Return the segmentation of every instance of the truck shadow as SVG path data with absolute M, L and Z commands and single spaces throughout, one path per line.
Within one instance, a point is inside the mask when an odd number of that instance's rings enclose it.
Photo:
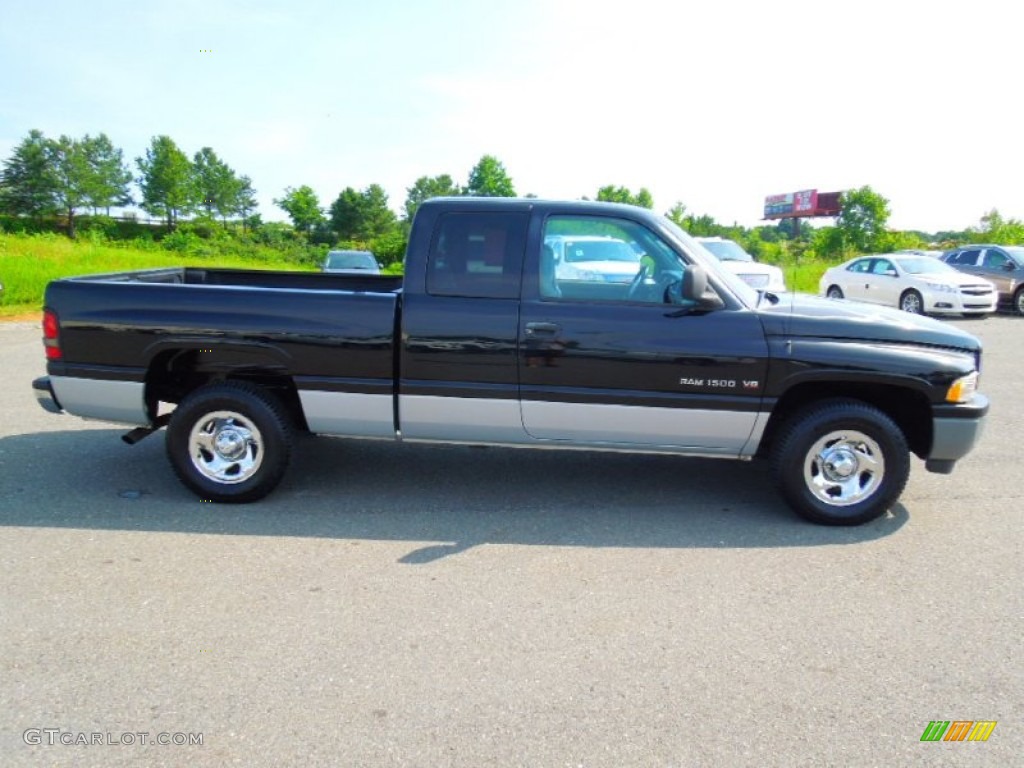
M 907 522 L 910 513 L 901 505 L 873 523 L 851 528 L 827 528 L 803 522 L 777 497 L 763 463 L 687 459 L 670 456 L 401 444 L 309 438 L 298 439 L 290 471 L 277 491 L 261 502 L 242 506 L 202 503 L 177 482 L 165 457 L 162 436 L 154 436 L 131 448 L 121 443 L 117 430 L 85 429 L 0 437 L 0 525 L 7 526 L 407 541 L 415 546 L 399 562 L 422 565 L 485 544 L 637 548 L 764 548 L 854 544 L 891 536 Z

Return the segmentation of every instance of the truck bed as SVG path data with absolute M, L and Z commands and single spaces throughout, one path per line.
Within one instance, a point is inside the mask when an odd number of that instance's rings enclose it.
M 145 283 L 249 287 L 312 290 L 391 293 L 402 288 L 402 276 L 336 274 L 317 272 L 259 270 L 190 267 L 179 267 L 110 273 L 69 278 L 72 282 L 90 282 Z

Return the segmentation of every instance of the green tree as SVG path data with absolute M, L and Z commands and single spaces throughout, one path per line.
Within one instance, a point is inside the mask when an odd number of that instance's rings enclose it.
M 390 232 L 373 239 L 369 244 L 369 248 L 383 267 L 402 262 L 408 242 L 406 233 L 400 228 L 396 227 Z
M 55 181 L 52 200 L 53 206 L 67 217 L 67 233 L 70 238 L 75 238 L 75 216 L 78 208 L 82 207 L 89 200 L 89 188 L 93 176 L 84 144 L 62 134 L 58 140 L 47 140 L 46 144 L 50 167 Z
M 515 197 L 516 195 L 513 183 L 502 163 L 495 156 L 485 154 L 470 172 L 466 190 L 466 194 L 473 196 L 490 197 Z
M 40 216 L 53 211 L 54 206 L 53 199 L 57 182 L 52 166 L 48 140 L 41 131 L 34 129 L 15 148 L 11 157 L 4 161 L 3 170 L 0 174 L 0 207 L 5 212 L 16 215 Z
M 380 185 L 372 183 L 363 193 L 363 226 L 360 234 L 364 240 L 371 240 L 382 236 L 394 230 L 397 224 L 397 218 L 394 212 L 388 207 L 388 195 Z
M 1024 222 L 1013 218 L 1005 219 L 997 209 L 993 209 L 982 216 L 977 226 L 968 229 L 968 239 L 973 242 L 984 242 L 1007 245 L 1013 245 L 1024 244 Z
M 193 158 L 194 173 L 202 206 L 211 217 L 216 213 L 221 216 L 225 226 L 227 217 L 239 212 L 239 198 L 241 191 L 241 185 L 233 170 L 217 156 L 211 147 L 203 147 Z
M 129 167 L 125 164 L 122 150 L 115 147 L 104 132 L 93 138 L 87 135 L 81 142 L 89 167 L 89 177 L 87 185 L 87 202 L 94 212 L 103 208 L 108 216 L 112 206 L 126 206 L 134 203 L 130 190 L 132 175 Z
M 340 240 L 357 240 L 357 233 L 360 227 L 361 219 L 360 212 L 362 199 L 360 193 L 352 187 L 345 187 L 331 205 L 329 211 L 331 227 Z
M 672 221 L 680 227 L 685 229 L 685 225 L 687 214 L 687 206 L 680 201 L 677 201 L 670 210 L 665 213 L 665 217 Z
M 447 173 L 439 176 L 431 177 L 423 176 L 416 180 L 413 186 L 406 189 L 407 195 L 404 205 L 405 221 L 411 223 L 419 206 L 428 199 L 435 197 L 457 196 L 463 194 L 462 190 Z
M 244 175 L 237 180 L 236 207 L 236 211 L 242 218 L 243 231 L 245 230 L 258 207 L 258 202 L 256 196 L 256 190 L 253 188 L 250 176 Z
M 696 237 L 707 236 L 728 236 L 741 237 L 742 233 L 738 232 L 734 233 L 728 231 L 728 228 L 718 223 L 714 218 L 707 214 L 697 215 L 688 212 L 687 206 L 683 202 L 678 202 L 664 215 L 689 234 Z
M 388 233 L 397 226 L 397 218 L 388 206 L 388 197 L 384 189 L 375 183 L 360 192 L 350 187 L 345 188 L 330 207 L 331 226 L 340 241 L 356 241 L 365 243 Z
M 169 231 L 173 229 L 181 215 L 187 215 L 195 209 L 198 196 L 192 163 L 169 136 L 163 135 L 153 138 L 145 156 L 137 158 L 136 162 L 141 175 L 137 180 L 142 193 L 142 208 L 152 215 L 164 217 Z
M 597 197 L 597 201 L 620 203 L 632 205 L 650 209 L 654 207 L 652 196 L 646 188 L 641 188 L 638 193 L 634 195 L 629 189 L 623 186 L 606 185 L 598 190 Z
M 275 204 L 286 212 L 292 220 L 294 228 L 298 231 L 308 235 L 315 226 L 323 220 L 323 214 L 318 197 L 313 189 L 306 184 L 297 188 L 287 187 L 282 198 L 273 200 Z
M 844 246 L 862 253 L 876 253 L 883 249 L 887 222 L 890 214 L 889 201 L 866 185 L 858 189 L 843 192 L 840 198 L 840 213 L 837 219 L 836 228 Z

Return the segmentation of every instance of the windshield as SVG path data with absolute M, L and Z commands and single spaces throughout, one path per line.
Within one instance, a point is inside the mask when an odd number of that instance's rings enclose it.
M 902 269 L 906 272 L 913 275 L 924 274 L 940 274 L 957 273 L 957 270 L 944 262 L 930 257 L 916 257 L 912 258 L 903 258 L 896 260 Z
M 687 252 L 693 255 L 694 260 L 714 275 L 732 291 L 743 303 L 752 308 L 757 306 L 759 301 L 759 293 L 733 273 L 721 266 L 719 260 L 706 248 L 704 243 L 699 242 L 670 220 L 665 219 L 663 223 Z
M 721 261 L 731 261 L 750 262 L 754 261 L 753 257 L 742 249 L 738 244 L 730 240 L 705 240 L 700 243 Z
M 377 269 L 377 264 L 373 257 L 370 253 L 351 252 L 352 253 L 330 253 L 327 258 L 326 265 L 326 269 Z
M 565 262 L 612 261 L 632 263 L 638 263 L 640 259 L 639 254 L 626 243 L 620 240 L 607 239 L 609 240 L 578 241 L 566 240 L 564 246 Z
M 1024 247 L 1005 247 L 1004 245 L 1003 249 L 1016 261 L 1018 265 L 1024 265 Z

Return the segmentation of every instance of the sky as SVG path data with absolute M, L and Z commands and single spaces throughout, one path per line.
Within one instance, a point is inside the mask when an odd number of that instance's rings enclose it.
M 289 186 L 310 185 L 326 208 L 344 188 L 381 184 L 397 213 L 416 178 L 447 173 L 461 184 L 484 153 L 502 161 L 519 193 L 554 199 L 593 198 L 604 184 L 649 189 L 661 213 L 681 201 L 689 212 L 751 227 L 760 223 L 765 195 L 808 189 L 835 191 L 868 185 L 890 200 L 892 229 L 963 230 L 994 207 L 1005 217 L 1024 219 L 1024 121 L 1020 107 L 1024 71 L 1018 10 L 1004 0 L 822 2 L 595 0 L 242 0 L 138 0 L 134 3 L 0 0 L 0 159 L 6 159 L 32 128 L 51 137 L 106 133 L 133 164 L 156 135 L 169 135 L 189 156 L 208 145 L 239 174 L 251 176 L 265 221 L 287 219 L 273 201 Z

